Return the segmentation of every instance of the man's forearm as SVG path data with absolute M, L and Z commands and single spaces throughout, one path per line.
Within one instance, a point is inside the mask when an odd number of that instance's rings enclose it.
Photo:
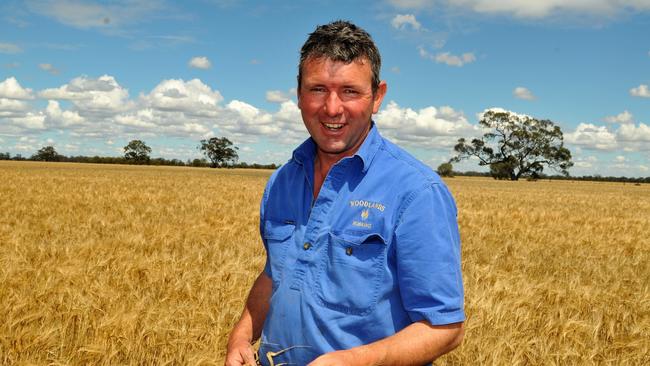
M 272 281 L 263 271 L 255 281 L 250 291 L 241 316 L 239 320 L 235 325 L 229 336 L 226 365 L 244 365 L 253 363 L 253 352 L 251 344 L 260 337 L 263 326 L 269 307 L 269 303 L 272 290 Z
M 239 337 L 246 336 L 249 342 L 253 342 L 260 336 L 262 329 L 269 307 L 269 301 L 272 289 L 272 281 L 263 271 L 257 278 L 252 286 L 245 304 L 241 317 L 234 327 L 231 333 L 231 339 L 235 334 Z
M 371 365 L 423 365 L 432 361 L 456 348 L 461 343 L 464 333 L 463 323 L 458 323 L 441 326 L 433 326 L 426 322 L 416 322 L 392 336 L 360 348 L 359 354 L 372 361 Z
M 463 323 L 458 323 L 440 326 L 433 326 L 426 322 L 422 321 L 410 325 L 394 335 L 375 342 L 348 350 L 335 352 L 324 355 L 312 362 L 309 366 L 348 365 L 394 365 L 399 366 L 414 365 L 418 366 L 430 363 L 434 360 L 457 347 L 462 341 L 464 330 Z

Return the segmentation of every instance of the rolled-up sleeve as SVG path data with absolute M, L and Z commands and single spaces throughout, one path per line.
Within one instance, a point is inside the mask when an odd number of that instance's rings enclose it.
M 455 203 L 447 187 L 439 183 L 432 183 L 413 193 L 405 200 L 395 232 L 395 243 L 397 263 L 397 277 L 403 304 L 412 321 L 426 320 L 433 325 L 443 325 L 464 321 L 464 295 L 461 270 L 461 256 L 460 239 L 457 221 L 457 211 Z

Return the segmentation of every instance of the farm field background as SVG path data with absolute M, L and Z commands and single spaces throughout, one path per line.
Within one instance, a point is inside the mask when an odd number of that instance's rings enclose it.
M 258 205 L 269 171 L 204 169 L 198 168 L 20 162 L 0 162 L 0 354 L 0 364 L 65 364 L 222 365 L 228 332 L 238 316 L 250 285 L 263 266 L 264 252 L 258 234 Z M 511 182 L 459 177 L 446 179 L 458 203 L 462 242 L 467 321 L 465 341 L 459 349 L 437 361 L 435 365 L 650 365 L 650 185 L 561 181 Z

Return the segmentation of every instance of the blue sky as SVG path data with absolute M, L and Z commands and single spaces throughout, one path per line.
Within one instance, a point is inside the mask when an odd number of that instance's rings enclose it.
M 177 2 L 158 0 L 88 1 L 76 0 L 6 1 L 0 2 L 0 152 L 29 156 L 44 145 L 54 145 L 62 155 L 121 155 L 123 146 L 131 139 L 144 139 L 153 149 L 152 156 L 183 159 L 199 157 L 198 140 L 213 136 L 228 136 L 240 149 L 240 161 L 283 164 L 297 144 L 307 137 L 294 99 L 299 48 L 316 25 L 339 19 L 351 20 L 366 29 L 374 38 L 383 56 L 382 77 L 388 84 L 388 93 L 376 121 L 382 134 L 407 149 L 434 168 L 451 157 L 458 137 L 479 137 L 478 116 L 488 108 L 498 108 L 556 122 L 561 127 L 574 158 L 573 175 L 650 176 L 650 0 L 428 0 L 265 2 L 229 0 L 212 0 Z M 461 170 L 480 170 L 471 160 L 456 167 Z

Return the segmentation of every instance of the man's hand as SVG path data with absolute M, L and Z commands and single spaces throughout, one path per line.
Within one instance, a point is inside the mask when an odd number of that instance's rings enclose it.
M 228 342 L 225 366 L 240 366 L 257 365 L 255 358 L 255 352 L 251 344 L 255 340 L 259 338 L 262 330 L 263 324 L 267 314 L 269 306 L 269 301 L 272 290 L 272 281 L 263 271 L 256 280 L 251 289 L 242 314 L 239 320 L 231 332 Z
M 343 351 L 337 351 L 329 353 L 322 355 L 307 365 L 309 366 L 346 366 L 363 365 L 362 361 L 354 354 L 353 350 L 345 350 Z
M 257 365 L 255 358 L 255 352 L 252 346 L 248 341 L 244 340 L 234 340 L 233 342 L 229 342 L 226 357 L 225 366 L 253 366 Z

